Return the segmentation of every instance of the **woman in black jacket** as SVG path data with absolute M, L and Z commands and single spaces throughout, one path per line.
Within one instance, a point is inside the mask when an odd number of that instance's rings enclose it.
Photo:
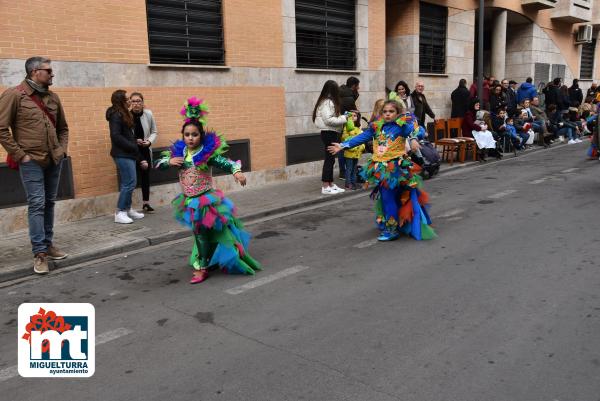
M 502 85 L 497 85 L 492 89 L 490 97 L 490 111 L 492 115 L 496 115 L 496 114 L 499 109 L 503 109 L 507 107 L 508 103 L 506 94 L 502 90 Z
M 148 163 L 141 158 L 133 130 L 133 117 L 128 108 L 128 100 L 126 91 L 122 90 L 116 90 L 111 97 L 112 106 L 107 109 L 106 114 L 106 118 L 109 123 L 110 136 L 112 145 L 110 153 L 114 160 L 119 174 L 120 182 L 120 192 L 117 205 L 117 210 L 115 214 L 115 223 L 127 224 L 133 222 L 132 218 L 137 219 L 144 218 L 143 214 L 131 209 L 132 201 L 132 194 L 136 186 L 136 163 L 140 163 L 141 169 L 148 169 Z

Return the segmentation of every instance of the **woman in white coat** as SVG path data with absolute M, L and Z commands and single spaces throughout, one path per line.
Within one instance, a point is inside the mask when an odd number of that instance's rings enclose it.
M 134 132 L 142 159 L 147 161 L 150 166 L 152 165 L 152 151 L 151 146 L 156 140 L 158 135 L 157 130 L 156 123 L 151 110 L 145 108 L 143 96 L 140 92 L 135 92 L 130 95 L 131 111 L 134 118 Z M 154 211 L 149 202 L 150 192 L 150 169 L 143 170 L 138 168 L 141 185 L 143 201 L 143 210 L 148 213 Z
M 314 107 L 312 118 L 314 123 L 321 131 L 321 138 L 324 145 L 324 160 L 322 172 L 322 194 L 336 194 L 346 191 L 333 183 L 333 169 L 336 157 L 327 151 L 327 147 L 334 143 L 340 142 L 341 134 L 343 127 L 347 120 L 346 115 L 340 115 L 340 107 L 341 102 L 339 94 L 339 86 L 334 80 L 328 80 L 324 85 L 320 95 Z

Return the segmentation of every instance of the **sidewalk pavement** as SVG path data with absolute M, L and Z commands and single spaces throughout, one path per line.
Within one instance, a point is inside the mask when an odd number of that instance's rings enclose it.
M 82 220 L 55 226 L 54 241 L 57 247 L 69 254 L 67 259 L 49 262 L 51 271 L 57 269 L 170 241 L 176 240 L 190 236 L 190 230 L 176 222 L 172 216 L 171 207 L 167 206 L 157 207 L 154 213 L 148 214 L 142 219 L 130 224 L 115 224 L 113 215 Z M 224 194 L 235 203 L 240 218 L 244 221 L 255 220 L 266 216 L 289 211 L 354 195 L 361 191 L 349 191 L 335 195 L 322 195 L 320 191 L 320 176 L 311 176 L 294 179 L 286 182 L 253 188 L 247 187 Z M 4 261 L 0 266 L 0 283 L 34 274 L 32 269 L 33 259 L 28 232 L 25 230 L 8 235 L 0 241 L 0 260 Z M 462 167 L 479 164 L 476 162 L 456 163 L 452 166 L 443 163 L 439 174 Z M 343 181 L 337 181 L 338 186 L 342 186 Z M 504 154 L 506 159 L 513 156 Z

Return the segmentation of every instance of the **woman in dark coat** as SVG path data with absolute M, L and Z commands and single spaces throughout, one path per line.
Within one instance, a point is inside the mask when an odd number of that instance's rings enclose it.
M 132 194 L 136 186 L 136 164 L 140 162 L 140 166 L 143 170 L 148 168 L 148 164 L 146 160 L 142 160 L 133 130 L 134 123 L 132 115 L 128 108 L 129 105 L 126 91 L 122 90 L 116 90 L 111 97 L 112 106 L 107 109 L 106 114 L 106 118 L 109 123 L 110 136 L 111 140 L 111 149 L 110 153 L 114 160 L 119 174 L 120 182 L 120 190 L 115 217 L 115 223 L 127 224 L 133 222 L 133 219 L 141 219 L 145 215 L 132 209 Z
M 451 118 L 455 118 L 458 117 L 462 118 L 468 110 L 469 106 L 470 93 L 467 87 L 467 83 L 466 79 L 461 79 L 458 86 L 451 94 L 452 109 L 451 110 Z

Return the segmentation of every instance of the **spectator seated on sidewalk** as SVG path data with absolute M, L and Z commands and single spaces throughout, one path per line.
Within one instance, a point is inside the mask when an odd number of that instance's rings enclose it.
M 556 105 L 552 104 L 548 106 L 548 111 L 550 114 L 550 128 L 559 141 L 564 142 L 565 138 L 568 138 L 568 144 L 573 144 L 581 142 L 576 135 L 577 125 L 569 121 L 564 120 L 562 112 L 558 110 Z
M 462 128 L 463 136 L 474 138 L 477 144 L 478 150 L 478 156 L 481 161 L 485 161 L 488 153 L 488 149 L 496 149 L 496 142 L 492 134 L 488 129 L 488 125 L 484 120 L 485 114 L 483 110 L 480 110 L 480 103 L 478 99 L 473 99 L 469 109 L 465 115 L 462 124 Z
M 516 131 L 516 135 L 521 139 L 520 144 L 517 148 L 519 151 L 529 146 L 527 143 L 532 135 L 535 135 L 531 128 L 531 124 L 528 117 L 527 111 L 522 110 L 520 116 L 514 119 L 514 128 Z
M 520 106 L 519 117 L 518 119 L 523 119 L 524 123 L 528 123 L 531 125 L 531 129 L 534 135 L 537 134 L 538 137 L 541 137 L 543 135 L 545 127 L 541 122 L 536 119 L 532 112 L 530 108 L 530 99 L 526 99 L 522 101 Z M 523 114 L 525 111 L 526 115 Z
M 495 116 L 492 117 L 492 132 L 497 142 L 499 142 L 506 138 L 512 142 L 514 148 L 516 142 L 513 140 L 517 138 L 516 131 L 513 137 L 509 131 L 506 126 L 506 121 L 508 114 L 505 108 L 501 108 L 496 111 Z
M 548 128 L 549 122 L 549 118 L 544 110 L 540 106 L 539 96 L 535 96 L 531 101 L 530 110 L 532 114 L 534 119 L 534 123 L 537 122 L 541 127 L 542 131 L 539 137 L 539 144 L 545 147 L 549 146 L 551 142 L 555 139 L 554 135 Z
M 584 126 L 585 120 L 581 120 L 577 107 L 570 107 L 566 116 L 564 120 L 571 123 L 577 128 L 575 134 L 578 139 L 585 131 L 585 124 Z

